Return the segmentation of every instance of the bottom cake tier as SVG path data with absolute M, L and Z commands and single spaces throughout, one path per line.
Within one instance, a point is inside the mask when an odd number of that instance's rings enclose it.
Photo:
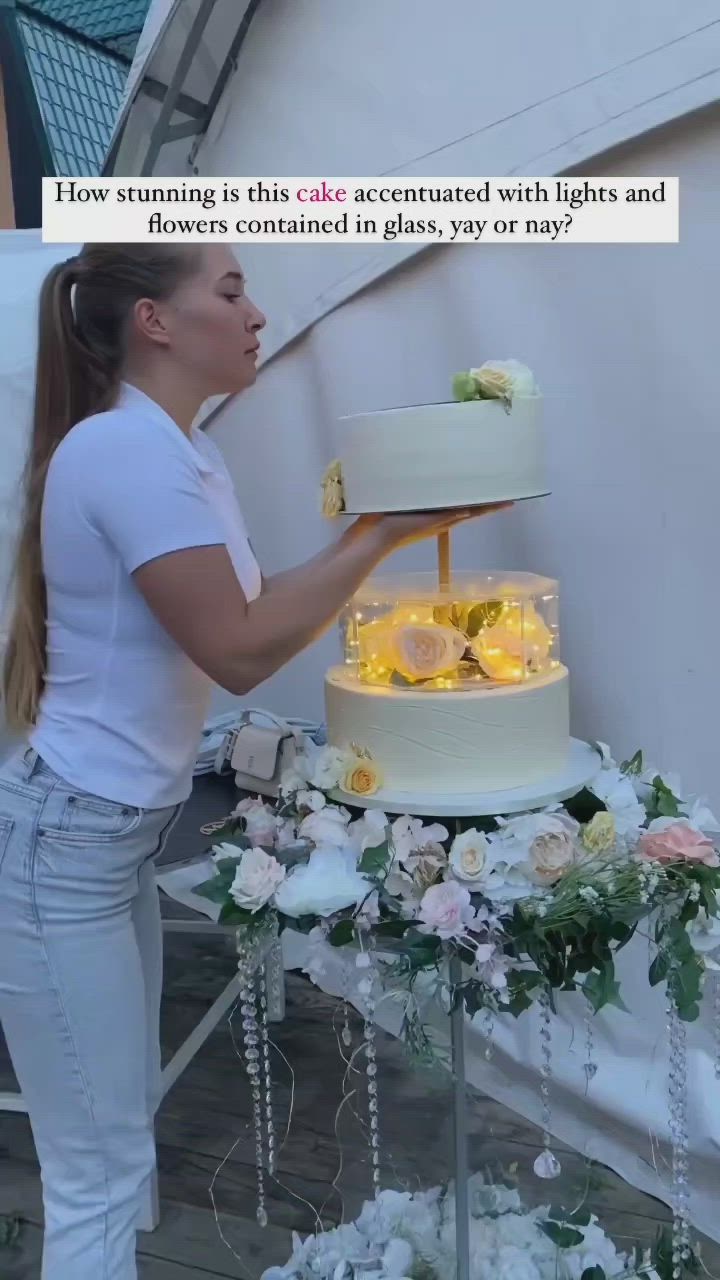
M 325 697 L 328 743 L 343 748 L 352 743 L 369 752 L 382 771 L 384 788 L 394 791 L 452 793 L 503 791 L 531 785 L 563 769 L 570 751 L 569 712 L 569 680 L 567 668 L 559 664 L 551 673 L 524 683 L 471 691 L 418 692 L 363 684 L 343 666 L 334 667 L 326 674 Z

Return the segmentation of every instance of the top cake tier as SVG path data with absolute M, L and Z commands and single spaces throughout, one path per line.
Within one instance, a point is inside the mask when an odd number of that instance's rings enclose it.
M 542 395 L 514 396 L 510 406 L 497 399 L 427 404 L 352 415 L 340 418 L 337 450 L 345 511 L 352 514 L 450 508 L 543 496 L 548 493 L 541 431 Z

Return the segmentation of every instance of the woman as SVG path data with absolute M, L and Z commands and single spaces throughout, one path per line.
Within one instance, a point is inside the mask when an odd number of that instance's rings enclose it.
M 247 694 L 327 629 L 366 575 L 394 548 L 475 514 L 466 512 L 362 517 L 312 561 L 266 580 L 261 578 L 221 455 L 206 436 L 191 427 L 203 402 L 213 395 L 238 392 L 254 382 L 263 317 L 247 296 L 234 255 L 225 247 L 97 245 L 51 270 L 42 288 L 34 425 L 26 483 L 27 502 L 17 561 L 16 599 L 4 670 L 5 717 L 26 738 L 0 773 L 0 1016 L 29 1114 L 42 1170 L 45 1213 L 43 1280 L 131 1280 L 135 1275 L 135 1218 L 154 1165 L 153 1121 L 160 1085 L 159 1017 L 162 940 L 153 865 L 188 796 L 212 681 L 236 695 Z

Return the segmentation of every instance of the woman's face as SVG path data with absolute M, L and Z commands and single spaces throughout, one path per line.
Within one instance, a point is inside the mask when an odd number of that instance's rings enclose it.
M 208 245 L 201 249 L 199 270 L 186 279 L 178 288 L 171 299 L 158 307 L 173 357 L 185 371 L 192 373 L 207 395 L 230 394 L 240 392 L 255 381 L 260 331 L 265 325 L 266 319 L 245 293 L 244 276 L 231 249 L 224 245 Z

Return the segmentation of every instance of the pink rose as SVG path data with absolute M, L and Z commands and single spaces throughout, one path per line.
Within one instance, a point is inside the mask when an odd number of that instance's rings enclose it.
M 664 864 L 685 861 L 716 867 L 720 864 L 717 853 L 710 839 L 689 825 L 681 822 L 674 822 L 669 825 L 658 828 L 651 828 L 641 836 L 638 845 L 638 852 L 641 857 Z
M 255 846 L 264 845 L 274 845 L 277 827 L 274 811 L 269 805 L 265 804 L 261 798 L 247 797 L 236 806 L 232 815 L 244 819 L 244 827 L 245 833 Z
M 422 922 L 420 928 L 422 932 L 434 934 L 442 938 L 453 938 L 463 934 L 475 920 L 476 914 L 471 904 L 470 892 L 453 880 L 429 887 L 424 894 L 420 904 L 419 917 Z

